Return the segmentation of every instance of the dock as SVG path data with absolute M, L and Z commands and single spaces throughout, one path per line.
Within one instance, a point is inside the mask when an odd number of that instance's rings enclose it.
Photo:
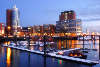
M 99 61 L 96 61 L 84 59 L 71 57 L 67 56 L 59 55 L 55 54 L 58 52 L 53 52 L 51 53 L 47 53 L 46 56 L 52 57 L 60 59 L 67 60 L 75 62 L 82 63 L 86 64 L 91 65 L 99 64 Z M 21 47 L 9 46 L 5 45 L 4 47 L 7 47 L 15 49 L 29 52 L 41 55 L 44 55 L 44 52 L 33 50 L 26 49 Z M 76 50 L 81 48 L 73 48 L 75 49 L 64 50 L 64 52 L 67 51 Z

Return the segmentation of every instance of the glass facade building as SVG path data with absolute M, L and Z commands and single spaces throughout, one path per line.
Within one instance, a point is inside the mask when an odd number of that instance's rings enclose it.
M 12 23 L 13 31 L 13 35 L 16 35 L 17 33 L 17 28 L 20 27 L 19 20 L 19 12 L 17 7 L 16 9 L 16 5 L 15 5 L 12 10 Z

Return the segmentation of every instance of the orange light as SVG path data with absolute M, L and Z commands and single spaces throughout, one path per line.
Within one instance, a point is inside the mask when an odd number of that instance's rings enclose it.
M 83 56 L 81 54 L 78 56 Z
M 8 27 L 9 31 L 11 28 L 9 25 Z
M 74 56 L 78 56 L 76 53 Z
M 69 56 L 73 56 L 72 52 Z
M 95 32 L 92 32 L 92 35 L 95 35 Z
M 9 48 L 7 48 L 7 62 L 6 60 L 7 64 L 7 67 L 10 67 L 11 60 L 10 56 L 11 58 L 11 49 Z

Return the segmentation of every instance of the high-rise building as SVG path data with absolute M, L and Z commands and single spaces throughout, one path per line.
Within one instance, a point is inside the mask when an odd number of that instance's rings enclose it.
M 19 26 L 20 28 L 19 19 L 19 12 L 17 7 L 16 9 L 16 5 L 11 9 L 7 9 L 6 14 L 7 15 L 6 18 L 6 28 L 7 34 L 12 35 L 16 35 L 17 34 L 17 30 Z
M 12 26 L 14 35 L 18 34 L 17 33 L 17 28 L 20 27 L 19 20 L 19 12 L 17 7 L 16 9 L 16 5 L 15 5 L 12 10 Z
M 11 9 L 7 9 L 6 12 L 6 33 L 10 35 L 12 35 L 12 10 Z

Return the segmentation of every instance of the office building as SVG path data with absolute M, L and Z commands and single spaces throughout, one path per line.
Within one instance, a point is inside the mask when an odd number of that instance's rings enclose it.
M 12 23 L 13 31 L 13 35 L 16 35 L 17 31 L 17 28 L 20 27 L 19 20 L 19 12 L 17 7 L 16 9 L 16 5 L 15 5 L 12 10 Z
M 11 9 L 7 9 L 6 14 L 6 30 L 8 35 L 16 35 L 18 31 L 17 30 L 19 26 L 20 28 L 19 17 L 19 12 L 17 7 L 16 9 L 16 5 Z
M 56 22 L 56 33 L 63 33 L 67 35 L 72 35 L 70 36 L 75 35 L 80 35 L 82 31 L 81 20 L 82 19 L 76 19 L 76 16 L 74 11 L 72 9 L 71 11 L 67 11 L 61 12 L 61 14 L 59 18 L 59 21 Z
M 74 11 L 72 10 L 68 11 L 61 12 L 61 15 L 59 15 L 59 21 L 71 20 L 75 20 L 76 19 L 76 15 Z
M 12 10 L 11 9 L 7 9 L 6 12 L 6 34 L 11 35 L 13 34 L 12 27 Z
M 3 36 L 5 33 L 5 27 L 4 23 L 0 23 L 0 36 Z

